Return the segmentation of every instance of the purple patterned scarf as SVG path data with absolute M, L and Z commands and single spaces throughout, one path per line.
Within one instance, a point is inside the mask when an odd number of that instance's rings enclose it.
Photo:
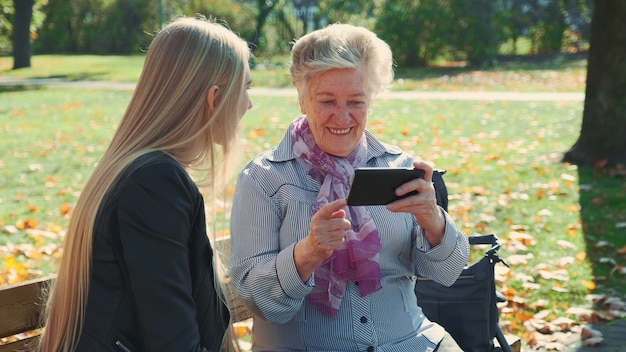
M 361 296 L 365 296 L 382 288 L 379 255 L 381 248 L 379 233 L 366 207 L 348 207 L 346 217 L 352 224 L 352 228 L 346 232 L 346 241 L 327 259 L 315 271 L 315 287 L 308 297 L 308 302 L 324 314 L 333 318 L 337 316 L 348 281 L 357 282 Z M 354 174 L 354 168 L 365 164 L 367 153 L 367 146 L 365 135 L 355 150 L 348 156 L 344 158 L 335 157 L 322 151 L 316 143 L 306 118 L 302 117 L 292 123 L 291 130 L 293 152 L 297 159 L 307 170 L 310 176 L 322 184 L 312 211 L 314 215 L 323 206 L 337 199 L 346 198 L 351 180 Z

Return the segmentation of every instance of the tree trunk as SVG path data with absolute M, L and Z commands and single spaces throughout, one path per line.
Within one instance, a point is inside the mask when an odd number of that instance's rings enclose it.
M 463 0 L 458 0 L 457 4 L 459 4 L 463 10 L 463 17 L 468 20 L 468 27 L 462 35 L 462 39 L 464 50 L 467 54 L 467 59 L 470 65 L 476 67 L 488 67 L 493 66 L 495 57 L 497 53 L 497 42 L 496 31 L 494 22 L 495 12 L 495 2 L 492 0 L 469 1 Z
M 582 126 L 579 137 L 575 144 L 564 154 L 563 161 L 582 166 L 594 166 L 599 167 L 626 164 L 626 51 L 626 1 L 596 0 L 592 17 L 590 45 L 587 69 L 587 79 Z
M 33 11 L 34 0 L 13 0 L 15 12 L 13 34 L 13 56 L 14 62 L 13 69 L 25 68 L 31 66 L 31 52 L 30 31 L 30 27 Z
M 259 12 L 257 18 L 256 30 L 252 38 L 247 39 L 250 44 L 253 51 L 258 47 L 261 41 L 261 35 L 263 32 L 263 27 L 266 21 L 273 9 L 277 2 L 275 1 L 269 2 L 262 0 L 257 0 L 257 8 Z

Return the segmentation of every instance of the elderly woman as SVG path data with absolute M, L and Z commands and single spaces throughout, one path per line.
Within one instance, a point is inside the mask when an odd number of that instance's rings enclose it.
M 368 29 L 342 24 L 335 24 L 305 35 L 295 43 L 292 50 L 291 76 L 298 93 L 302 115 L 293 121 L 279 145 L 253 159 L 240 174 L 235 194 L 231 222 L 232 250 L 231 275 L 234 289 L 254 314 L 253 351 L 461 351 L 453 339 L 439 326 L 426 319 L 417 303 L 413 289 L 416 272 L 446 285 L 452 285 L 467 262 L 469 249 L 466 236 L 457 230 L 445 211 L 437 206 L 432 180 L 433 168 L 423 161 L 416 161 L 398 148 L 381 142 L 366 129 L 367 116 L 374 96 L 389 85 L 393 79 L 392 56 L 389 46 Z M 425 178 L 411 180 L 396 189 L 397 196 L 416 191 L 420 192 L 384 206 L 347 206 L 346 197 L 355 167 L 413 167 L 425 170 Z

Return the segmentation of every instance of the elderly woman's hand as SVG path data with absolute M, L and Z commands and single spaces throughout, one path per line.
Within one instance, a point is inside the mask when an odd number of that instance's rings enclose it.
M 402 195 L 410 192 L 416 190 L 418 194 L 401 199 L 387 205 L 387 209 L 394 212 L 405 212 L 412 213 L 416 218 L 421 227 L 425 230 L 429 244 L 433 247 L 442 242 L 445 230 L 445 217 L 437 203 L 435 190 L 432 182 L 433 168 L 425 162 L 421 161 L 413 161 L 414 167 L 425 170 L 425 174 L 423 179 L 415 179 L 400 186 L 396 190 L 396 195 Z
M 324 206 L 316 213 L 312 217 L 310 232 L 308 236 L 296 243 L 294 250 L 294 259 L 299 274 L 304 283 L 307 281 L 313 273 L 326 259 L 332 255 L 333 251 L 341 246 L 345 239 L 345 231 L 351 229 L 351 224 L 349 220 L 345 219 L 346 214 L 344 208 L 347 204 L 346 199 L 338 199 Z

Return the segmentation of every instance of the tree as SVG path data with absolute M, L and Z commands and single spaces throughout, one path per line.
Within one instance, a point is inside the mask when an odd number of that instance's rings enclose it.
M 588 59 L 586 92 L 581 130 L 578 139 L 568 152 L 564 154 L 563 161 L 582 166 L 610 166 L 620 164 L 626 164 L 626 98 L 626 53 L 624 49 L 626 45 L 626 1 L 596 0 L 592 16 L 589 54 Z
M 256 20 L 256 30 L 254 34 L 251 38 L 248 38 L 248 42 L 249 42 L 253 50 L 257 48 L 261 42 L 261 37 L 263 32 L 263 28 L 268 18 L 275 6 L 279 2 L 274 1 L 256 0 L 258 13 Z
M 424 19 L 419 4 L 412 0 L 400 0 L 398 1 L 386 1 L 384 5 L 383 10 L 377 19 L 376 29 L 382 39 L 386 41 L 393 49 L 395 58 L 403 67 L 415 67 L 424 66 L 425 63 L 420 56 L 420 35 L 424 30 Z
M 565 27 L 565 19 L 561 5 L 561 1 L 552 0 L 544 2 L 537 2 L 536 7 L 537 16 L 535 16 L 536 22 L 531 29 L 531 38 L 533 45 L 534 51 L 538 53 L 552 53 L 559 52 L 561 49 Z
M 30 28 L 33 12 L 34 0 L 14 0 L 14 7 L 15 11 L 13 31 L 13 56 L 14 62 L 13 69 L 25 68 L 31 66 L 31 40 Z
M 150 12 L 150 0 L 116 0 L 114 8 L 107 13 L 105 28 L 109 28 L 108 32 L 108 47 L 105 47 L 104 53 L 129 54 L 136 54 L 149 45 L 149 36 L 146 35 L 142 27 L 148 18 L 155 18 L 154 14 Z M 159 27 L 152 27 L 152 31 L 157 30 Z M 97 48 L 91 49 L 97 52 Z
M 207 17 L 213 18 L 225 25 L 238 34 L 243 38 L 252 38 L 255 32 L 255 26 L 256 16 L 251 2 L 245 3 L 240 1 L 236 2 L 229 0 L 213 0 L 209 1 L 203 0 L 194 0 L 189 2 L 179 10 L 173 13 L 183 13 L 188 16 L 193 16 L 196 14 L 201 14 Z
M 495 26 L 495 16 L 496 8 L 494 0 L 476 0 L 472 1 L 458 0 L 454 0 L 451 5 L 453 16 L 455 23 L 454 30 L 458 42 L 456 46 L 466 53 L 468 63 L 473 66 L 491 66 L 498 51 L 498 32 Z

